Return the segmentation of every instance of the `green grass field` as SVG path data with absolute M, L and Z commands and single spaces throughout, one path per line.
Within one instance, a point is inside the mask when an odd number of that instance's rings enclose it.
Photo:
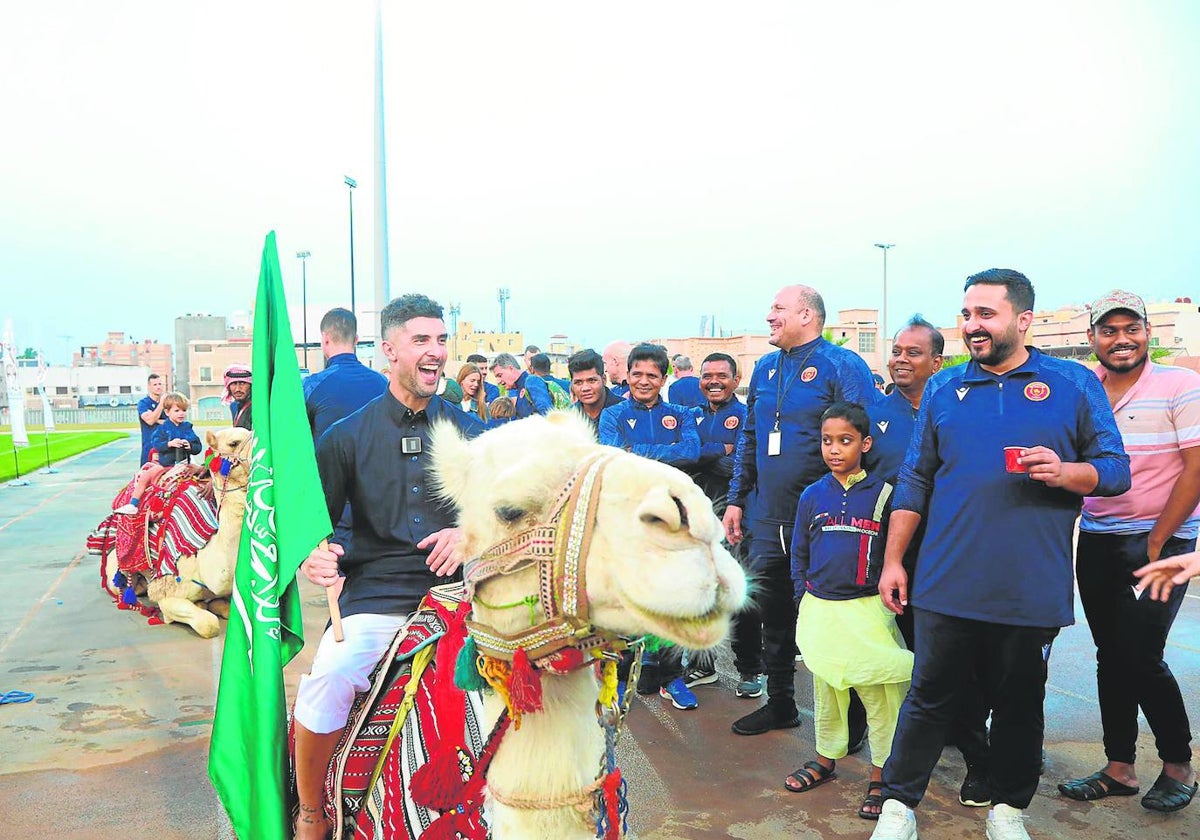
M 53 463 L 127 436 L 121 432 L 78 431 L 72 430 L 51 432 L 49 440 L 49 459 Z M 21 476 L 27 475 L 46 466 L 46 447 L 43 431 L 31 429 L 28 433 L 30 445 L 17 450 Z M 0 482 L 7 481 L 16 477 L 11 434 L 1 433 L 0 438 Z

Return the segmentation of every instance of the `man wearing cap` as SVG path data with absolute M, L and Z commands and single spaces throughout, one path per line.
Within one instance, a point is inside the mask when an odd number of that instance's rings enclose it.
M 224 371 L 225 398 L 230 407 L 233 426 L 252 430 L 251 397 L 251 371 L 249 367 L 244 365 L 232 365 Z
M 1098 773 L 1058 785 L 1066 798 L 1089 801 L 1111 796 L 1132 796 L 1140 791 L 1134 763 L 1139 707 L 1154 734 L 1162 772 L 1142 800 L 1143 807 L 1160 812 L 1177 811 L 1190 803 L 1198 787 L 1191 763 L 1190 724 L 1179 686 L 1163 656 L 1167 638 L 1188 585 L 1174 587 L 1165 603 L 1152 598 L 1132 573 L 1145 563 L 1194 551 L 1200 517 L 1200 375 L 1185 368 L 1158 365 L 1149 360 L 1151 329 L 1141 297 L 1116 289 L 1091 304 L 1088 337 L 1099 363 L 1097 372 L 1115 415 L 1131 463 L 1132 487 L 1116 498 L 1087 497 L 1083 505 L 1076 569 L 1080 597 L 1097 649 L 1097 685 L 1106 764 Z
M 993 806 L 986 819 L 989 840 L 1028 840 L 1023 814 L 1038 787 L 1044 731 L 1045 654 L 1060 628 L 1074 623 L 1072 537 L 1083 496 L 1123 494 L 1130 486 L 1129 461 L 1100 383 L 1092 373 L 1076 363 L 1047 357 L 1023 342 L 1033 318 L 1034 290 L 1027 276 L 1009 269 L 990 269 L 968 277 L 964 287 L 962 335 L 972 360 L 933 377 L 926 386 L 910 446 L 899 473 L 879 590 L 885 605 L 899 616 L 910 603 L 904 555 L 920 523 L 927 519 L 911 601 L 914 612 L 915 656 L 912 683 L 900 711 L 892 751 L 883 770 L 883 806 L 873 840 L 913 840 L 917 835 L 915 814 L 951 729 L 960 690 L 973 672 L 963 663 L 974 662 L 992 717 L 988 778 Z

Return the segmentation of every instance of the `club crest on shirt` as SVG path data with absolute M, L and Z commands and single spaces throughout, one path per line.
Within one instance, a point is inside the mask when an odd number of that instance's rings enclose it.
M 1024 389 L 1024 396 L 1031 401 L 1039 402 L 1047 399 L 1051 392 L 1050 387 L 1045 383 L 1038 381 L 1033 381 L 1026 385 Z
M 663 416 L 661 422 L 664 429 L 673 430 L 677 427 L 677 420 L 675 416 L 667 414 Z
M 890 421 L 878 421 L 876 425 L 877 425 L 881 433 L 886 433 Z
M 818 372 L 816 367 L 810 366 L 803 370 L 800 376 L 801 381 L 807 383 L 813 381 L 816 377 Z
M 723 426 L 728 430 L 736 429 L 739 425 L 740 419 L 736 416 L 730 416 L 725 419 Z
M 631 429 L 635 427 L 636 423 L 636 419 L 631 418 L 626 421 Z

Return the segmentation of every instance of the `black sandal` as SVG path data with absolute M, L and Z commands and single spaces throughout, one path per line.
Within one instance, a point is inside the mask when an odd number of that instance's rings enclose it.
M 1083 778 L 1071 780 L 1058 784 L 1058 790 L 1063 796 L 1076 801 L 1094 801 L 1110 796 L 1135 796 L 1139 791 L 1138 787 L 1126 785 L 1116 780 L 1103 771 L 1099 771 Z
M 858 811 L 858 816 L 863 819 L 875 821 L 879 819 L 884 800 L 881 794 L 882 790 L 882 781 L 868 781 L 867 792 Z M 873 807 L 880 810 L 870 811 L 866 810 L 870 807 Z
M 796 793 L 807 792 L 837 777 L 835 768 L 826 767 L 815 760 L 806 763 L 800 768 L 786 778 L 784 785 L 786 790 Z M 798 783 L 793 786 L 792 781 Z
M 1188 805 L 1195 796 L 1200 785 L 1196 783 L 1189 785 L 1165 775 L 1161 774 L 1141 801 L 1143 807 L 1157 812 L 1168 813 L 1180 810 Z

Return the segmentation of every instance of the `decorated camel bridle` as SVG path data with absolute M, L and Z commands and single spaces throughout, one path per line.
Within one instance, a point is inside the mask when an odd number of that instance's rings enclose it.
M 465 610 L 443 614 L 450 628 L 439 644 L 439 659 L 446 648 L 445 669 L 453 660 L 454 682 L 462 690 L 480 690 L 489 686 L 504 700 L 505 709 L 476 760 L 471 759 L 461 746 L 440 745 L 413 778 L 410 791 L 414 799 L 446 812 L 430 829 L 436 837 L 468 836 L 466 817 L 482 805 L 482 783 L 491 760 L 510 724 L 519 730 L 522 714 L 542 711 L 541 675 L 566 673 L 600 663 L 601 686 L 596 705 L 597 720 L 605 735 L 605 749 L 596 779 L 580 791 L 552 798 L 510 797 L 490 783 L 487 791 L 497 802 L 519 809 L 547 809 L 569 807 L 594 814 L 598 837 L 614 840 L 622 834 L 628 809 L 625 782 L 615 762 L 615 747 L 634 692 L 630 691 L 618 702 L 616 665 L 620 652 L 636 644 L 635 640 L 598 630 L 590 623 L 586 582 L 586 567 L 605 470 L 621 452 L 602 451 L 586 457 L 561 487 L 544 521 L 487 548 L 463 565 L 468 598 L 491 609 L 529 608 L 531 626 L 512 635 L 466 616 Z M 488 605 L 477 596 L 475 587 L 488 580 L 522 571 L 536 565 L 539 579 L 538 592 L 512 604 Z M 636 682 L 641 659 L 639 646 L 635 651 L 629 682 Z M 536 606 L 540 604 L 545 619 L 537 621 Z M 456 724 L 449 724 L 446 731 L 462 731 Z M 465 780 L 461 774 L 464 765 L 471 768 Z M 462 703 L 445 696 L 446 705 Z M 455 645 L 461 632 L 462 646 Z

